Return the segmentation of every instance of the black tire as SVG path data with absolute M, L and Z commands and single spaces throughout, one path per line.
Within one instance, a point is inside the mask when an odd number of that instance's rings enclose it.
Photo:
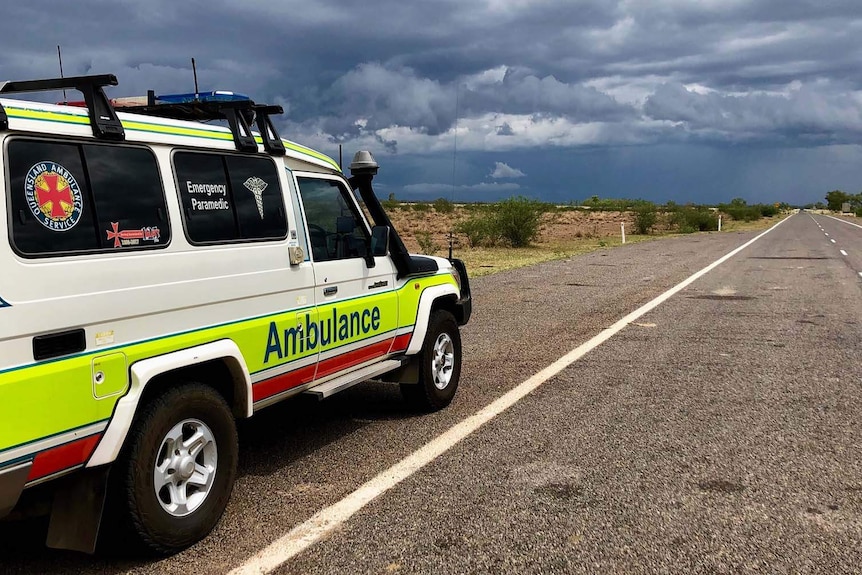
M 461 340 L 458 325 L 454 317 L 450 312 L 443 310 L 438 310 L 432 313 L 422 348 L 418 355 L 419 367 L 419 376 L 417 384 L 401 384 L 401 391 L 405 399 L 413 408 L 427 412 L 436 411 L 449 405 L 455 395 L 460 379 L 462 352 Z M 435 380 L 435 347 L 442 337 L 447 337 L 451 343 L 453 361 L 448 379 L 444 387 L 438 386 L 440 382 Z
M 212 388 L 198 383 L 190 383 L 169 389 L 145 405 L 131 430 L 125 446 L 111 473 L 111 488 L 109 505 L 120 529 L 113 538 L 121 537 L 121 545 L 134 551 L 166 555 L 174 553 L 186 548 L 207 536 L 219 521 L 226 507 L 231 494 L 236 474 L 238 443 L 235 421 L 229 408 L 222 396 Z M 210 457 L 216 452 L 215 468 L 212 482 L 198 506 L 182 516 L 169 512 L 160 501 L 166 494 L 156 492 L 154 474 L 157 458 L 164 460 L 168 452 L 163 447 L 163 442 L 169 433 L 181 423 L 191 421 L 202 424 L 210 431 L 214 444 L 205 454 Z M 182 426 L 183 434 L 203 429 L 190 424 Z M 186 482 L 188 493 L 197 488 L 188 486 L 191 482 Z

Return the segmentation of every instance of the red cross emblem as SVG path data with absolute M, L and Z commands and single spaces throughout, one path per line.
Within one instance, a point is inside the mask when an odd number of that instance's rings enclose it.
M 46 214 L 50 208 L 50 217 L 55 220 L 60 219 L 64 219 L 72 209 L 74 204 L 72 192 L 68 182 L 57 174 L 52 172 L 48 172 L 41 175 L 36 187 L 36 196 L 40 209 Z

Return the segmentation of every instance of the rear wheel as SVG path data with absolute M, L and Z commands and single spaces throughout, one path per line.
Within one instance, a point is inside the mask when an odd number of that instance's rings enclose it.
M 112 473 L 114 479 L 112 494 L 117 517 L 139 547 L 161 554 L 169 554 L 184 549 L 206 536 L 218 522 L 226 507 L 235 479 L 238 449 L 235 422 L 228 406 L 220 394 L 210 387 L 195 383 L 170 389 L 145 406 Z
M 452 314 L 444 310 L 436 310 L 431 316 L 422 349 L 419 354 L 419 384 L 401 384 L 402 393 L 407 401 L 416 408 L 425 411 L 435 411 L 447 406 L 455 395 L 460 377 L 462 352 L 460 334 L 456 320 Z

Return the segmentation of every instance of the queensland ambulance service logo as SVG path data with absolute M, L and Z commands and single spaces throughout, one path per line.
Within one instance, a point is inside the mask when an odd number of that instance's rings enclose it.
M 75 226 L 81 218 L 83 205 L 83 197 L 77 182 L 72 174 L 63 166 L 53 162 L 48 161 L 38 163 L 31 167 L 26 177 L 24 185 L 26 200 L 29 208 L 38 221 L 49 230 L 61 232 L 69 230 Z

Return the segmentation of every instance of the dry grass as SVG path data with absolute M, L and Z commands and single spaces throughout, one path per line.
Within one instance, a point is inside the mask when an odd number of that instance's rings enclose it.
M 625 223 L 627 244 L 681 235 L 668 231 L 667 218 L 661 218 L 655 232 L 649 235 L 637 235 L 629 233 L 634 229 L 634 216 L 630 213 L 578 211 L 572 210 L 544 215 L 540 239 L 533 246 L 522 248 L 496 247 L 469 247 L 463 238 L 453 233 L 453 254 L 464 261 L 472 278 L 547 261 L 567 258 L 597 250 L 621 246 L 620 224 Z M 442 256 L 448 255 L 449 234 L 457 222 L 470 218 L 470 211 L 459 205 L 453 213 L 438 213 L 433 210 L 417 211 L 406 204 L 387 212 L 410 252 Z M 782 218 L 776 217 L 753 222 L 722 221 L 722 233 L 766 229 Z M 432 249 L 420 250 L 420 239 L 426 248 L 430 245 Z

